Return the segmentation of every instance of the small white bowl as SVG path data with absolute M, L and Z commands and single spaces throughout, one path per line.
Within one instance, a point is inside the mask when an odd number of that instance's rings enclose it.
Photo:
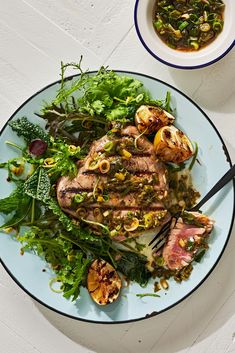
M 235 11 L 235 0 L 224 0 L 225 5 L 224 22 L 224 27 L 222 31 L 214 41 L 207 46 L 198 51 L 190 52 L 176 50 L 169 47 L 159 38 L 154 29 L 153 24 L 153 11 L 155 0 L 136 0 L 134 14 L 135 27 L 139 38 L 146 50 L 155 58 L 165 64 L 176 68 L 187 69 L 192 69 L 201 68 L 212 64 L 224 57 L 232 48 L 235 44 L 235 23 L 234 19 Z

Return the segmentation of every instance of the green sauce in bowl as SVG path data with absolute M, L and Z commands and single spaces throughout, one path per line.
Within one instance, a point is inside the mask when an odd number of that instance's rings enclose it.
M 206 46 L 216 39 L 223 29 L 224 23 L 224 13 L 225 5 L 222 0 L 156 0 L 153 13 L 153 25 L 156 32 L 165 44 L 174 49 L 185 51 L 196 51 Z

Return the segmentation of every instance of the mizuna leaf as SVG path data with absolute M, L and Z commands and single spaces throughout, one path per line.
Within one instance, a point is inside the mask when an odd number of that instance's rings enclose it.
M 0 212 L 5 213 L 3 214 L 8 214 L 18 209 L 24 195 L 23 194 L 23 186 L 21 185 L 19 185 L 10 195 L 2 199 L 0 199 Z
M 21 206 L 15 213 L 12 217 L 12 218 L 7 221 L 2 225 L 1 224 L 0 229 L 11 227 L 13 227 L 20 223 L 20 222 L 24 220 L 24 219 L 28 214 L 30 210 L 31 206 L 31 203 L 29 199 L 27 201 L 25 198 L 24 202 L 21 203 Z

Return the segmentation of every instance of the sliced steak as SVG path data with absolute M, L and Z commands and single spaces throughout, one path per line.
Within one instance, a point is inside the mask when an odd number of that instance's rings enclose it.
M 179 218 L 175 224 L 173 219 L 172 227 L 168 236 L 168 240 L 163 249 L 162 255 L 164 260 L 165 266 L 170 269 L 179 271 L 193 261 L 197 255 L 206 249 L 207 245 L 206 241 L 208 236 L 212 230 L 213 226 L 213 221 L 206 216 L 200 213 L 196 212 L 184 212 L 183 216 Z
M 165 166 L 156 160 L 152 144 L 145 136 L 141 136 L 135 126 L 129 126 L 123 129 L 104 136 L 101 139 L 94 141 L 86 158 L 78 163 L 78 174 L 73 180 L 68 177 L 61 177 L 57 185 L 57 199 L 62 209 L 73 217 L 88 223 L 97 231 L 100 229 L 99 223 L 109 227 L 110 233 L 117 239 L 124 239 L 129 236 L 134 236 L 145 229 L 155 228 L 162 224 L 167 214 L 164 206 L 163 201 L 167 194 L 168 187 L 167 182 L 167 172 Z M 126 224 L 130 225 L 133 219 L 140 224 L 135 228 L 126 226 Z M 102 169 L 101 166 L 106 167 Z

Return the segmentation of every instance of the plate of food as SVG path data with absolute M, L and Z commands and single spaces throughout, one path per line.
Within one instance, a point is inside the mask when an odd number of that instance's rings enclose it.
M 159 314 L 171 308 L 194 292 L 206 279 L 219 261 L 230 236 L 234 215 L 234 184 L 230 182 L 197 212 L 189 211 L 199 201 L 231 166 L 229 154 L 219 133 L 208 117 L 197 104 L 177 89 L 153 77 L 138 73 L 112 70 L 102 67 L 97 72 L 84 72 L 79 64 L 61 64 L 61 80 L 47 86 L 28 99 L 10 118 L 2 130 L 0 140 L 1 147 L 0 174 L 1 183 L 0 216 L 0 255 L 3 266 L 20 287 L 41 304 L 59 313 L 78 320 L 100 323 L 119 323 L 140 320 Z M 154 244 L 148 244 L 175 214 L 178 221 L 171 225 L 171 229 Z M 66 77 L 66 71 L 69 67 L 78 70 L 75 75 Z

